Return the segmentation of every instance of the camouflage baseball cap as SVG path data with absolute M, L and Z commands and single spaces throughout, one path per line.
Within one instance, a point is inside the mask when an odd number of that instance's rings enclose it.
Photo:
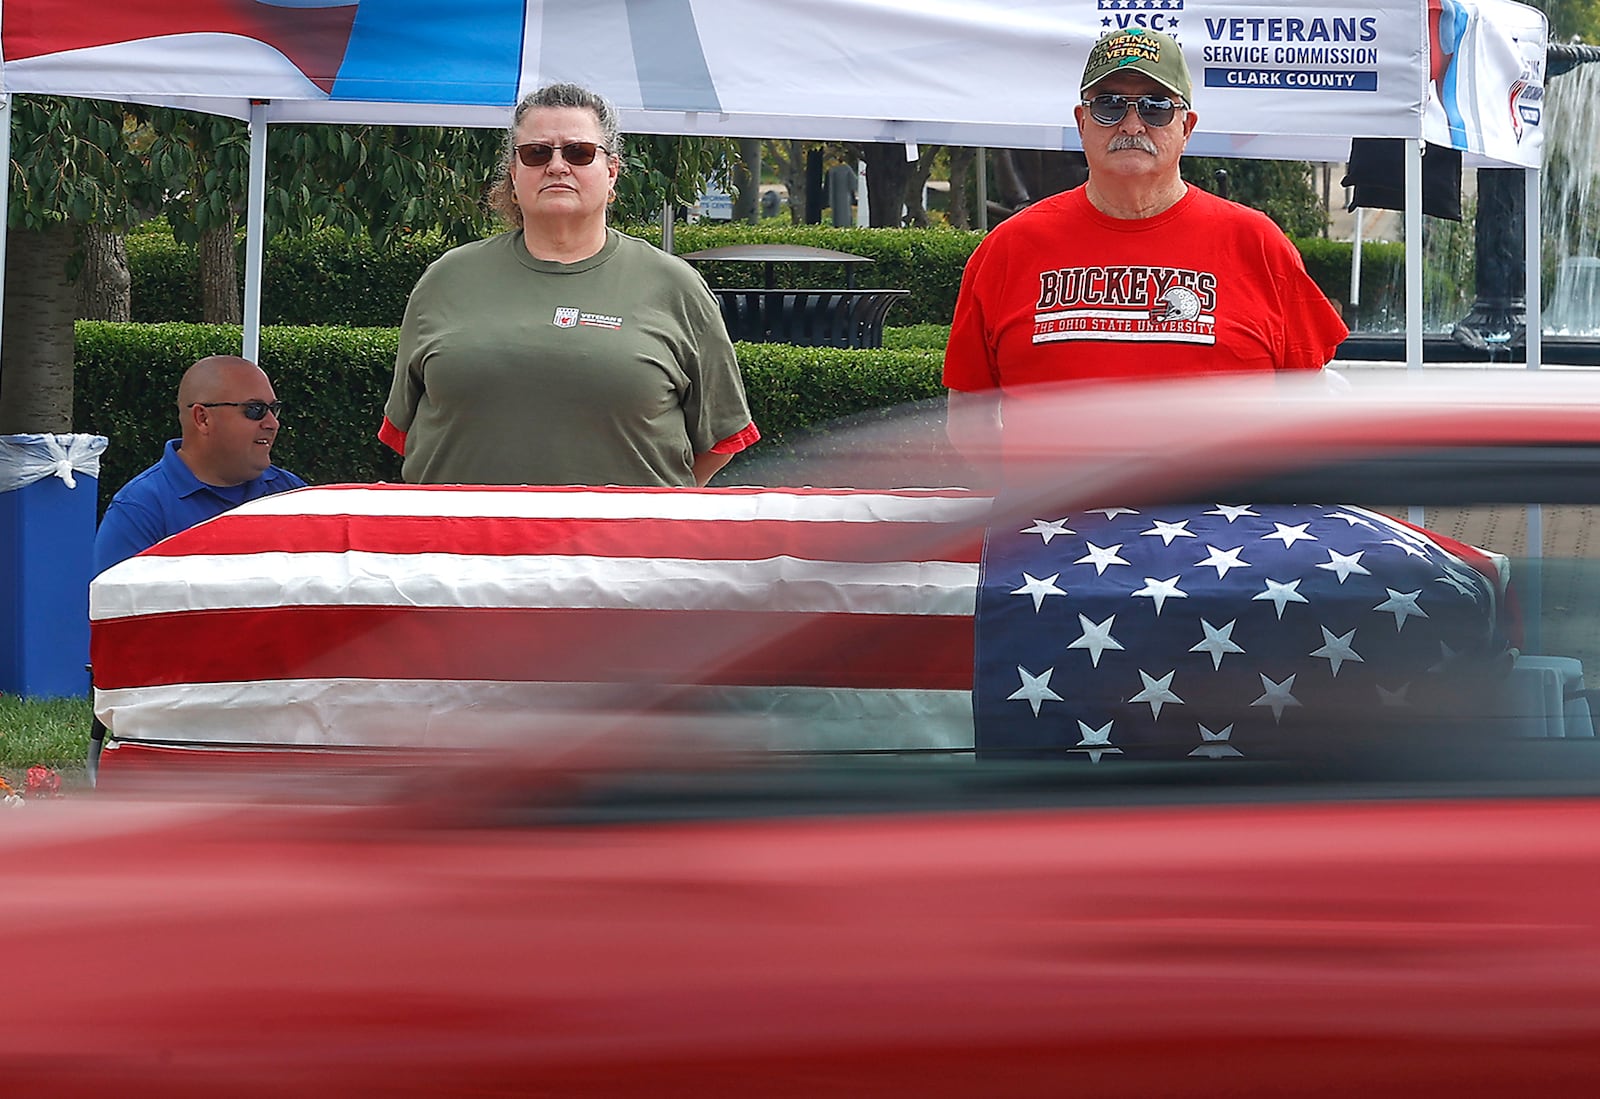
M 1080 94 L 1084 93 L 1101 80 L 1119 71 L 1134 71 L 1148 76 L 1182 99 L 1183 103 L 1192 105 L 1190 74 L 1178 41 L 1165 34 L 1140 28 L 1128 28 L 1102 37 L 1092 47 L 1082 75 Z

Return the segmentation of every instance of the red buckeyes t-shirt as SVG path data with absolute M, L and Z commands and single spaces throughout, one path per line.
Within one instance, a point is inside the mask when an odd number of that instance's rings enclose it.
M 943 364 L 946 387 L 968 391 L 1079 379 L 1120 379 L 1212 373 L 1317 370 L 1326 364 L 1348 332 L 1337 312 L 1309 276 L 1295 247 L 1265 215 L 1190 186 L 1184 198 L 1158 216 L 1136 220 L 1113 219 L 1093 208 L 1082 187 L 1046 199 L 999 224 L 984 240 L 967 263 Z

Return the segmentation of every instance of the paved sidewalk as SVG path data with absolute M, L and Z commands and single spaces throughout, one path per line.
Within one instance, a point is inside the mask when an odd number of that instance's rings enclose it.
M 1544 653 L 1577 657 L 1583 662 L 1586 686 L 1600 686 L 1600 567 L 1586 564 L 1600 555 L 1600 507 L 1577 505 L 1546 505 L 1542 508 L 1543 558 L 1539 563 Z M 1527 508 L 1523 505 L 1500 505 L 1465 508 L 1427 508 L 1424 526 L 1463 541 L 1513 558 L 1512 578 L 1525 580 L 1534 563 L 1527 559 Z M 1404 516 L 1404 509 L 1386 508 L 1387 513 Z

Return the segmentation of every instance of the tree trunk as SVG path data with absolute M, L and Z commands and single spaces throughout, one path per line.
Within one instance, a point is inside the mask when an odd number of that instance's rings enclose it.
M 131 276 L 128 263 L 126 240 L 123 234 L 103 226 L 87 225 L 82 227 L 78 240 L 83 252 L 83 265 L 76 281 L 76 316 L 81 319 L 122 322 L 131 321 Z
M 230 227 L 216 227 L 200 231 L 198 246 L 198 267 L 202 293 L 202 313 L 204 324 L 236 324 L 242 321 L 241 303 L 238 277 L 235 234 Z
M 908 176 L 904 193 L 907 211 L 905 223 L 909 226 L 926 228 L 931 223 L 923 201 L 925 186 L 934 164 L 939 146 L 921 146 L 918 161 L 908 163 Z
M 1026 150 L 993 150 L 997 185 L 1001 201 L 1010 209 L 1001 213 L 1012 213 L 1045 197 L 1082 185 L 1088 178 L 1087 164 L 1081 153 Z
M 996 188 L 1000 202 L 1013 211 L 1031 203 L 1036 197 L 1029 192 L 1026 180 L 1018 167 L 1016 151 L 1008 149 L 998 149 L 990 151 L 995 168 Z
M 903 144 L 874 143 L 863 146 L 863 159 L 865 163 L 868 195 L 869 225 L 876 227 L 897 227 L 903 224 L 903 208 L 906 204 L 907 184 L 911 175 Z
M 74 246 L 74 231 L 70 225 L 55 225 L 43 231 L 10 230 L 6 258 L 3 345 L 0 349 L 0 434 L 33 433 L 68 433 L 72 431 L 75 292 L 66 272 Z
M 796 215 L 796 223 L 820 224 L 824 193 L 823 178 L 823 150 L 819 147 L 814 146 L 807 149 L 805 157 L 804 190 L 805 200 L 803 213 Z
M 951 147 L 949 159 L 950 171 L 950 186 L 947 216 L 950 224 L 953 228 L 965 230 L 972 227 L 972 208 L 971 197 L 968 192 L 969 181 L 976 163 L 976 149 L 969 147 Z
M 735 191 L 732 214 L 732 220 L 756 224 L 760 218 L 761 152 L 761 139 L 742 138 L 738 140 L 739 156 L 733 167 L 732 180 Z

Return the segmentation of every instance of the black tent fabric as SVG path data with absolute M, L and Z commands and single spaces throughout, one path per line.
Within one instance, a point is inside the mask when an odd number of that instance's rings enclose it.
M 1342 186 L 1355 188 L 1349 209 L 1360 208 L 1405 210 L 1404 161 L 1405 143 L 1402 139 L 1380 138 L 1354 138 Z M 1461 198 L 1462 153 L 1457 149 L 1426 143 L 1424 147 L 1422 182 L 1422 210 L 1425 215 L 1456 221 L 1462 221 Z

